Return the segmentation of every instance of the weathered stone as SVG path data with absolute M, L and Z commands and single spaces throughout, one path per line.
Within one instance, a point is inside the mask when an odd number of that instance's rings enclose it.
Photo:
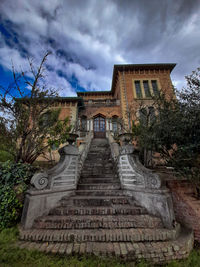
M 110 151 L 106 140 L 103 141 L 103 145 L 99 147 L 95 145 L 97 141 L 93 140 L 88 155 L 82 167 L 82 171 L 78 185 L 78 190 L 72 195 L 68 194 L 66 190 L 49 192 L 46 188 L 40 192 L 36 190 L 31 192 L 36 200 L 39 193 L 37 205 L 32 203 L 33 207 L 38 209 L 37 214 L 43 215 L 35 219 L 34 225 L 35 229 L 29 230 L 24 230 L 20 229 L 20 239 L 29 242 L 22 243 L 22 247 L 30 248 L 35 247 L 42 251 L 69 255 L 74 254 L 92 254 L 106 256 L 114 255 L 126 260 L 145 259 L 154 262 L 163 262 L 171 260 L 170 259 L 185 258 L 188 254 L 192 247 L 193 239 L 191 232 L 186 231 L 182 233 L 178 224 L 174 228 L 170 229 L 164 228 L 160 216 L 154 216 L 150 215 L 147 208 L 142 207 L 141 203 L 141 199 L 137 200 L 139 195 L 142 191 L 138 189 L 132 196 L 128 190 L 119 189 L 119 181 L 115 172 L 116 168 L 110 158 Z M 143 193 L 144 201 L 148 201 L 144 194 L 154 194 L 154 202 L 157 195 L 152 189 L 143 188 Z M 126 164 L 126 153 L 122 157 L 123 170 L 129 175 L 130 168 Z M 72 163 L 70 169 L 70 179 L 73 179 L 72 170 L 72 166 L 76 165 L 76 155 L 72 155 Z M 150 205 L 160 205 L 158 200 L 158 203 L 150 203 Z M 45 214 L 41 214 L 47 206 Z M 159 188 L 160 195 L 164 192 Z M 99 140 L 97 144 L 102 144 Z

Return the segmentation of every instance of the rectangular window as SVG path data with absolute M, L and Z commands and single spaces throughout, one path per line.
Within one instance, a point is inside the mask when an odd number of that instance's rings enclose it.
M 158 94 L 158 90 L 157 81 L 155 80 L 153 80 L 151 81 L 154 95 L 157 95 Z
M 135 81 L 136 97 L 138 98 L 142 98 L 142 93 L 140 83 L 140 81 Z
M 145 94 L 146 97 L 150 97 L 151 96 L 149 86 L 148 81 L 143 81 L 144 90 Z

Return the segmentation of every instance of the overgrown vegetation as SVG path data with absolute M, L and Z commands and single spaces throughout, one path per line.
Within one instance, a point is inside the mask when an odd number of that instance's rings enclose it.
M 15 163 L 8 161 L 0 164 L 0 229 L 14 225 L 20 219 L 23 205 L 24 195 L 25 191 L 26 191 L 29 184 L 32 176 L 35 171 L 35 167 L 28 164 L 19 163 Z
M 14 158 L 12 157 L 14 156 L 9 153 L 9 152 L 2 150 L 0 150 L 0 162 L 4 162 L 10 160 L 12 161 Z
M 6 151 L 14 157 L 16 162 L 20 162 L 32 163 L 36 160 L 38 156 L 49 150 L 53 145 L 58 147 L 60 143 L 66 142 L 66 139 L 71 128 L 69 124 L 69 119 L 67 118 L 63 121 L 58 121 L 60 110 L 52 108 L 52 104 L 56 101 L 58 95 L 56 91 L 45 84 L 45 77 L 44 73 L 45 69 L 45 63 L 50 53 L 46 53 L 43 58 L 38 68 L 35 68 L 33 61 L 29 60 L 30 69 L 30 73 L 25 73 L 22 71 L 20 75 L 17 75 L 13 66 L 13 76 L 14 82 L 7 88 L 1 87 L 0 100 L 0 124 L 1 128 L 0 137 L 0 150 Z
M 124 263 L 120 263 L 119 260 L 112 258 L 101 258 L 93 256 L 88 257 L 68 256 L 63 256 L 53 255 L 47 254 L 33 250 L 20 249 L 16 246 L 16 242 L 18 237 L 18 233 L 17 228 L 11 228 L 9 229 L 5 229 L 0 232 L 0 266 L 5 267 L 28 267 L 26 266 L 35 267 L 60 267 L 58 266 L 67 267 L 135 267 L 150 267 L 154 266 L 150 263 L 147 263 L 143 261 L 139 263 L 130 262 Z M 200 249 L 195 249 L 197 250 L 193 250 L 189 257 L 185 260 L 179 261 L 174 261 L 168 264 L 161 266 L 166 267 L 200 267 Z
M 160 94 L 155 97 L 153 97 L 155 110 L 155 114 L 153 114 L 145 107 L 141 108 L 142 114 L 139 125 L 133 125 L 133 131 L 138 141 L 140 147 L 142 151 L 155 152 L 159 152 L 161 156 L 167 164 L 174 167 L 181 175 L 191 179 L 200 188 L 200 110 L 200 69 L 198 69 L 190 75 L 186 77 L 187 83 L 187 87 L 182 89 L 180 92 L 176 91 L 177 98 L 172 96 L 171 98 L 165 94 Z M 145 165 L 149 165 L 147 161 Z

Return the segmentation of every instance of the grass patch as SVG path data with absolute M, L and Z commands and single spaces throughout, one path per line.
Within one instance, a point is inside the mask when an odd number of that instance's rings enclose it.
M 5 229 L 0 232 L 0 267 L 63 267 L 150 267 L 154 266 L 143 261 L 139 263 L 129 263 L 131 262 L 124 263 L 120 263 L 119 260 L 108 258 L 102 258 L 94 256 L 87 257 L 69 256 L 63 256 L 46 254 L 35 250 L 31 250 L 21 249 L 17 248 L 15 244 L 17 240 L 18 236 L 18 232 L 17 227 Z M 200 267 L 200 248 L 193 250 L 188 259 L 180 261 L 174 261 L 166 265 L 161 265 L 167 267 Z
M 3 267 L 37 267 L 80 267 L 121 267 L 126 265 L 120 263 L 116 260 L 110 259 L 105 259 L 93 256 L 89 257 L 67 257 L 47 254 L 33 250 L 20 249 L 15 246 L 15 242 L 17 241 L 18 233 L 17 228 L 11 228 L 9 229 L 5 229 L 0 232 L 0 266 Z

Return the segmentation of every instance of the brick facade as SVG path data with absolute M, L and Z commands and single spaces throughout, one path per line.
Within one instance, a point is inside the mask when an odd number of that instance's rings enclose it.
M 76 97 L 71 97 L 59 98 L 55 104 L 54 108 L 61 108 L 60 119 L 62 120 L 69 116 L 71 124 L 76 127 L 77 134 L 82 137 L 81 132 L 86 132 L 105 131 L 105 137 L 107 131 L 113 131 L 117 129 L 119 130 L 121 126 L 119 125 L 113 125 L 115 119 L 120 120 L 127 129 L 131 129 L 132 120 L 137 121 L 141 105 L 146 107 L 154 105 L 149 94 L 147 97 L 144 86 L 144 82 L 148 85 L 150 94 L 154 94 L 153 86 L 153 82 L 156 84 L 157 90 L 161 90 L 168 96 L 173 96 L 174 94 L 170 74 L 176 64 L 130 64 L 126 65 L 114 65 L 111 91 L 78 92 Z M 99 126 L 98 123 L 94 128 L 94 119 L 97 117 L 101 117 L 104 124 L 102 129 L 98 130 Z M 141 97 L 137 96 L 135 84 L 137 81 L 140 85 L 141 89 Z
M 200 242 L 200 200 L 194 197 L 196 189 L 194 185 L 193 185 L 187 181 L 179 181 L 175 180 L 177 181 L 169 181 L 167 182 L 172 194 L 174 207 L 175 215 L 178 222 L 181 222 L 181 224 L 191 229 L 193 229 L 194 233 L 194 237 L 196 241 Z

